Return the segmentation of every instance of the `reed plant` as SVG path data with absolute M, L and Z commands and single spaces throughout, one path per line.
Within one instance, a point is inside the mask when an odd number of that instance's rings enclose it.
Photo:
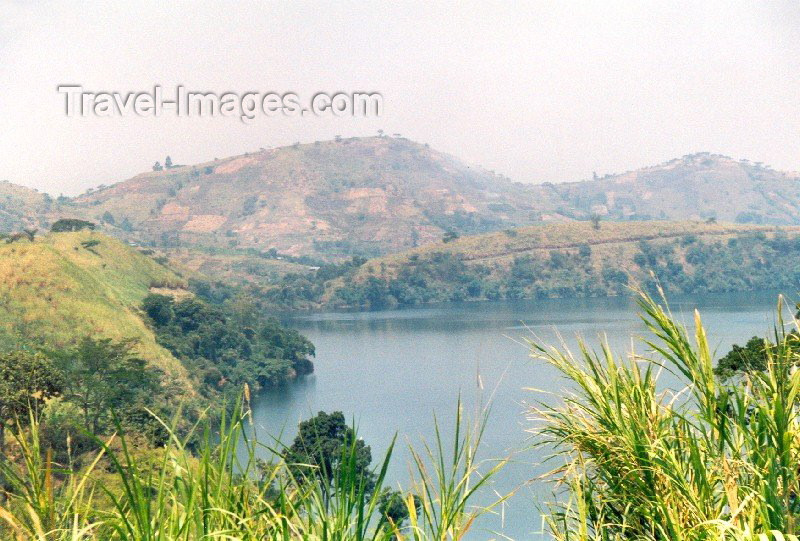
M 543 400 L 529 412 L 538 444 L 548 450 L 552 470 L 547 477 L 554 482 L 555 502 L 547 507 L 547 523 L 554 539 L 575 541 L 631 539 L 661 541 L 790 538 L 800 531 L 800 383 L 797 324 L 794 318 L 784 319 L 783 300 L 779 301 L 774 333 L 766 348 L 767 369 L 722 380 L 714 374 L 714 358 L 699 313 L 695 312 L 692 332 L 674 318 L 662 297 L 660 303 L 643 293 L 638 297 L 643 320 L 649 332 L 640 345 L 643 352 L 617 356 L 605 340 L 594 350 L 583 340 L 574 354 L 564 343 L 554 347 L 532 342 L 533 355 L 555 367 L 566 379 L 568 389 L 561 401 Z
M 398 524 L 381 512 L 380 498 L 388 484 L 387 475 L 395 444 L 391 445 L 368 479 L 356 466 L 357 446 L 344 445 L 335 475 L 334 489 L 320 485 L 319 475 L 296 473 L 309 470 L 282 461 L 282 446 L 274 441 L 270 448 L 258 441 L 249 425 L 250 414 L 245 401 L 232 414 L 223 416 L 213 430 L 209 423 L 199 424 L 181 438 L 174 431 L 175 422 L 163 425 L 170 435 L 169 444 L 144 454 L 118 424 L 116 434 L 98 443 L 99 449 L 83 466 L 53 464 L 52 454 L 42 447 L 39 423 L 35 416 L 14 431 L 13 457 L 0 463 L 4 497 L 0 506 L 0 538 L 9 540 L 64 541 L 259 541 L 270 540 L 349 541 L 421 539 L 460 540 L 475 527 L 475 519 L 493 506 L 474 504 L 475 495 L 502 466 L 502 462 L 484 467 L 475 459 L 482 435 L 462 419 L 460 403 L 453 445 L 444 443 L 437 425 L 435 442 L 422 453 L 411 450 L 415 479 L 412 489 L 403 492 L 402 503 L 411 519 Z M 260 458 L 270 451 L 275 459 L 271 464 Z M 455 455 L 446 457 L 448 447 Z

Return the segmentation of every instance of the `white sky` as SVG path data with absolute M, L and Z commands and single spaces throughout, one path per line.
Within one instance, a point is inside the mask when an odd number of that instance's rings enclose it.
M 0 178 L 55 193 L 74 194 L 94 185 L 122 180 L 146 169 L 169 153 L 177 163 L 192 163 L 266 147 L 353 135 L 371 135 L 382 127 L 525 182 L 576 180 L 656 163 L 695 151 L 710 151 L 762 161 L 779 169 L 800 170 L 800 2 L 521 3 L 479 2 L 217 2 L 40 2 L 0 0 Z M 384 95 L 384 114 L 380 119 L 304 118 L 259 118 L 247 125 L 234 118 L 138 118 L 66 118 L 58 84 L 76 83 L 93 90 L 139 91 L 157 85 L 214 91 L 293 91 L 305 97 L 320 91 L 377 90 Z

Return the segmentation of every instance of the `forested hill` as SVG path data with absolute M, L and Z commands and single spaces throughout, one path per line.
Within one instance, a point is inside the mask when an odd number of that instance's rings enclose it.
M 330 306 L 379 308 L 449 301 L 559 297 L 581 297 L 626 294 L 631 284 L 653 289 L 656 279 L 670 292 L 740 291 L 777 288 L 792 292 L 800 290 L 800 227 L 772 227 L 690 222 L 599 222 L 596 227 L 586 222 L 509 229 L 503 232 L 457 238 L 385 257 L 321 268 L 313 273 L 290 275 L 267 293 L 274 302 L 296 307 Z

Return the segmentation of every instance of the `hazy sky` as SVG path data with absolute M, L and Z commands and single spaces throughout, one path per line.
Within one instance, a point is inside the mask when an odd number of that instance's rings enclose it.
M 94 185 L 122 180 L 145 170 L 169 153 L 177 163 L 192 163 L 273 146 L 345 136 L 396 132 L 524 182 L 575 180 L 629 169 L 704 150 L 761 161 L 781 169 L 800 169 L 800 2 L 523 3 L 499 2 L 168 2 L 41 2 L 0 0 L 0 178 L 56 193 L 72 194 Z M 291 91 L 307 97 L 321 91 L 375 90 L 385 97 L 382 118 L 259 118 L 247 124 L 233 118 L 177 118 L 168 114 L 159 117 L 67 118 L 57 85 L 70 83 L 95 90 L 140 91 L 159 85 L 211 91 Z

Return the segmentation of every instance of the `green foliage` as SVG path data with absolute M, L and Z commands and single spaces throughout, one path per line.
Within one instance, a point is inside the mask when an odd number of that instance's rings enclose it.
M 5 498 L 0 513 L 0 538 L 18 541 L 149 541 L 162 540 L 203 541 L 217 540 L 280 541 L 290 540 L 387 541 L 410 539 L 417 541 L 462 539 L 474 529 L 476 519 L 499 503 L 478 505 L 475 501 L 503 463 L 479 470 L 474 460 L 480 442 L 458 417 L 454 441 L 445 445 L 438 435 L 435 447 L 420 454 L 411 449 L 420 475 L 410 491 L 388 491 L 386 476 L 393 454 L 392 444 L 376 468 L 369 471 L 374 485 L 371 491 L 365 490 L 363 472 L 355 467 L 357 455 L 354 445 L 344 448 L 336 480 L 337 491 L 332 495 L 313 477 L 294 478 L 292 466 L 283 461 L 268 465 L 256 457 L 262 446 L 246 424 L 251 414 L 240 401 L 229 417 L 222 407 L 218 432 L 206 421 L 196 427 L 200 437 L 182 437 L 167 428 L 169 436 L 162 449 L 144 449 L 117 424 L 118 436 L 97 442 L 98 451 L 80 468 L 62 468 L 46 450 L 38 422 L 34 416 L 28 430 L 14 431 L 18 461 L 0 461 L 0 475 L 6 482 Z M 161 421 L 166 428 L 180 420 Z M 353 430 L 351 441 L 360 441 Z M 449 451 L 456 452 L 451 464 Z
M 772 346 L 762 338 L 754 336 L 746 343 L 744 347 L 734 344 L 731 349 L 726 355 L 719 359 L 715 368 L 715 373 L 722 377 L 729 377 L 736 374 L 747 373 L 766 370 L 767 360 L 768 354 L 767 349 Z
M 53 223 L 50 229 L 50 231 L 54 233 L 67 232 L 73 232 L 80 231 L 85 229 L 92 230 L 96 229 L 96 224 L 85 220 L 62 218 Z
M 543 404 L 530 412 L 538 421 L 539 444 L 555 450 L 559 463 L 552 476 L 566 492 L 552 506 L 548 521 L 554 539 L 582 541 L 632 539 L 656 541 L 681 540 L 766 539 L 769 533 L 800 534 L 800 507 L 796 496 L 800 490 L 800 471 L 796 465 L 800 446 L 800 372 L 796 371 L 798 335 L 784 332 L 782 316 L 777 317 L 774 344 L 763 349 L 765 370 L 745 373 L 745 381 L 722 381 L 714 374 L 712 353 L 698 312 L 692 333 L 674 320 L 665 308 L 644 294 L 641 298 L 644 321 L 651 334 L 642 349 L 652 353 L 615 356 L 605 342 L 598 351 L 581 342 L 578 355 L 553 347 L 533 344 L 533 353 L 566 376 L 570 390 L 560 405 Z M 664 391 L 664 383 L 657 380 L 664 367 L 679 379 L 674 390 Z M 760 347 L 754 340 L 751 347 L 758 352 Z
M 129 340 L 117 341 L 84 337 L 72 348 L 50 352 L 63 375 L 63 396 L 65 400 L 73 403 L 80 409 L 83 425 L 94 434 L 100 433 L 110 427 L 112 411 L 125 412 L 143 408 L 157 402 L 160 373 L 134 354 L 135 343 Z
M 459 234 L 456 232 L 452 230 L 447 230 L 449 231 L 446 231 L 442 238 L 443 243 L 448 243 L 453 241 L 459 238 Z
M 363 268 L 378 269 L 384 260 L 369 261 L 361 270 L 351 269 L 344 275 L 347 279 L 341 283 L 320 284 L 309 278 L 294 280 L 295 286 L 304 283 L 305 288 L 293 288 L 294 297 L 284 295 L 283 299 L 290 307 L 293 299 L 301 298 L 307 303 L 321 302 L 323 294 L 328 294 L 327 302 L 332 305 L 375 309 L 446 301 L 559 297 L 586 297 L 626 294 L 629 283 L 638 284 L 651 293 L 656 291 L 658 281 L 668 293 L 697 293 L 797 288 L 800 279 L 800 239 L 778 232 L 768 236 L 760 232 L 731 235 L 727 240 L 710 240 L 691 235 L 655 240 L 628 241 L 632 248 L 623 259 L 608 256 L 604 246 L 596 247 L 586 241 L 562 248 L 554 248 L 517 255 L 510 253 L 503 264 L 490 258 L 487 262 L 475 261 L 469 252 L 458 248 L 452 251 L 414 253 L 398 263 L 394 261 L 392 270 L 369 273 L 363 272 Z
M 284 327 L 274 318 L 259 318 L 252 307 L 242 305 L 238 315 L 230 307 L 214 306 L 196 298 L 175 299 L 160 295 L 150 295 L 142 302 L 142 308 L 153 324 L 158 342 L 180 359 L 208 391 L 221 390 L 232 385 L 237 388 L 244 383 L 262 387 L 278 384 L 295 376 L 313 372 L 313 365 L 308 357 L 314 355 L 314 346 L 296 331 Z
M 298 433 L 293 442 L 283 453 L 283 459 L 293 473 L 293 477 L 301 482 L 318 484 L 326 500 L 330 499 L 335 492 L 348 487 L 338 486 L 343 478 L 351 479 L 354 475 L 366 494 L 371 493 L 375 485 L 375 476 L 369 469 L 372 459 L 370 447 L 356 437 L 355 431 L 347 425 L 342 411 L 329 414 L 320 411 L 316 416 L 299 424 Z M 350 475 L 343 476 L 343 469 L 351 469 Z
M 58 394 L 62 390 L 62 386 L 65 382 L 51 360 L 40 353 L 32 353 L 24 351 L 17 351 L 0 355 L 0 453 L 4 449 L 5 439 L 5 427 L 10 422 L 27 422 L 29 411 L 38 416 L 40 405 L 49 398 Z

